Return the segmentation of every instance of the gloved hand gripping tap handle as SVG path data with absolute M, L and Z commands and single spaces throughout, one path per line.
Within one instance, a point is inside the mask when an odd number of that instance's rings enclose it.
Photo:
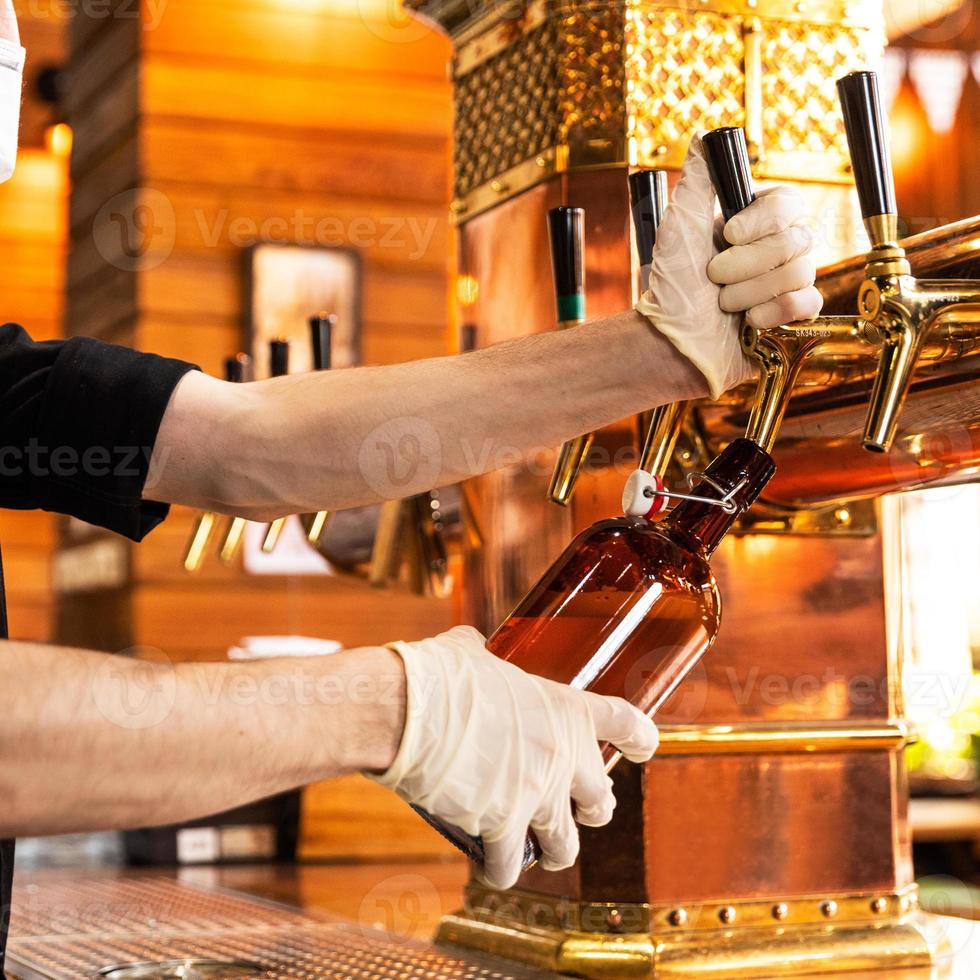
M 661 220 L 667 205 L 667 173 L 663 170 L 640 170 L 628 176 L 632 217 L 638 262 L 638 288 L 641 296 L 647 289 L 653 253 Z M 688 408 L 688 402 L 678 402 L 656 407 L 636 417 L 641 443 L 639 467 L 654 476 L 663 476 L 673 452 Z
M 584 211 L 580 208 L 561 206 L 549 211 L 548 222 L 556 300 L 558 328 L 563 329 L 585 321 L 584 260 Z M 547 495 L 551 502 L 564 506 L 569 503 L 582 467 L 592 446 L 594 436 L 589 432 L 567 442 L 561 447 Z
M 852 350 L 865 344 L 857 317 L 824 317 L 758 329 L 744 322 L 740 336 L 741 346 L 746 355 L 758 365 L 760 373 L 755 401 L 746 430 L 746 437 L 767 451 L 771 450 L 799 373 L 807 358 L 819 349 Z M 706 134 L 702 139 L 706 163 L 726 222 L 745 209 L 755 200 L 745 134 L 741 128 L 727 127 Z

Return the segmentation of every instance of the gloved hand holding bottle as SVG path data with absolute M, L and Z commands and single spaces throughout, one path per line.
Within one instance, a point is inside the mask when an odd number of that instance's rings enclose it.
M 482 635 L 470 627 L 458 627 L 430 640 L 391 644 L 404 663 L 407 685 L 405 724 L 397 756 L 387 772 L 374 778 L 409 802 L 471 834 L 482 836 L 487 854 L 482 874 L 489 885 L 500 888 L 512 887 L 520 873 L 528 827 L 535 833 L 542 852 L 541 867 L 551 871 L 573 865 L 580 847 L 576 823 L 596 827 L 610 822 L 615 802 L 598 743 L 610 742 L 631 762 L 647 762 L 658 748 L 657 726 L 626 701 L 578 690 L 533 676 L 489 653 Z

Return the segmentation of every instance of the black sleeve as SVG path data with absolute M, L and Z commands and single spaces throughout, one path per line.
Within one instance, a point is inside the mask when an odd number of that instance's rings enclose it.
M 46 510 L 71 515 L 139 541 L 167 516 L 168 506 L 141 499 L 156 438 L 167 404 L 178 382 L 194 365 L 80 337 L 64 341 L 34 342 L 19 325 L 0 325 L 0 507 Z

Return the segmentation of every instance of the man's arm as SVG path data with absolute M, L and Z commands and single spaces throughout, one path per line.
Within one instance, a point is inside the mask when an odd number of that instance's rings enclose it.
M 78 832 L 166 824 L 204 816 L 313 781 L 363 769 L 382 771 L 389 767 L 397 752 L 405 715 L 404 673 L 399 656 L 384 648 L 364 648 L 321 658 L 234 664 L 157 664 L 76 650 L 13 642 L 1 644 L 0 691 L 4 693 L 0 722 L 0 837 Z
M 699 371 L 637 313 L 631 311 L 565 331 L 535 335 L 464 355 L 386 366 L 281 378 L 248 385 L 231 385 L 197 373 L 185 376 L 171 399 L 158 436 L 144 497 L 260 519 L 293 513 L 346 508 L 382 499 L 408 496 L 504 466 L 557 445 L 567 439 L 659 404 L 707 395 L 707 384 Z

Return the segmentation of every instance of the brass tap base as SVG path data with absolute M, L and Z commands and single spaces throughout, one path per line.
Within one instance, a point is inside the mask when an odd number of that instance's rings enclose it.
M 441 920 L 436 942 L 478 950 L 543 969 L 598 980 L 649 978 L 653 980 L 708 980 L 879 971 L 886 977 L 898 969 L 928 968 L 952 955 L 942 918 L 918 911 L 915 885 L 899 893 L 828 896 L 781 900 L 716 902 L 690 906 L 656 907 L 650 905 L 570 902 L 528 892 L 496 892 L 471 884 L 465 893 L 466 908 Z
M 911 269 L 904 250 L 898 243 L 898 216 L 894 214 L 882 214 L 865 218 L 864 223 L 872 245 L 872 250 L 868 253 L 865 274 L 869 277 L 892 275 L 911 275 Z

